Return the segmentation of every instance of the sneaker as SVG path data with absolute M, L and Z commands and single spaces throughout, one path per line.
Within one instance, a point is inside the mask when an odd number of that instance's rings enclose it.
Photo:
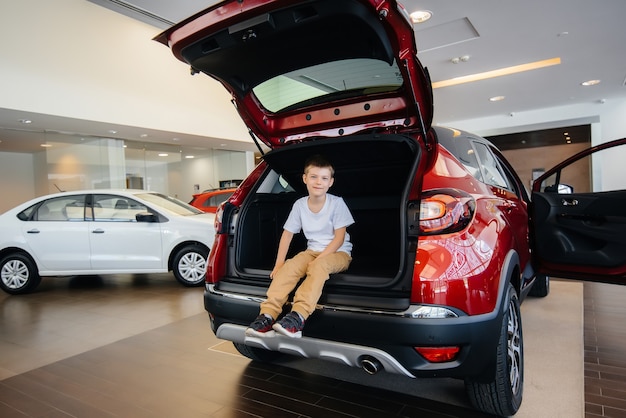
M 277 322 L 273 325 L 273 329 L 277 332 L 283 335 L 293 338 L 300 338 L 302 335 L 302 330 L 304 326 L 304 321 L 300 315 L 295 311 L 290 312 Z
M 269 316 L 264 314 L 260 314 L 250 325 L 245 331 L 246 336 L 262 337 L 271 336 L 267 333 L 272 330 L 271 334 L 273 335 L 272 327 L 274 320 Z

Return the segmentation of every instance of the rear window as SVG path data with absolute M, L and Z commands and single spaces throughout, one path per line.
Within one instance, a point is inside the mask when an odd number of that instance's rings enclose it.
M 254 93 L 262 105 L 268 110 L 274 113 L 347 97 L 394 91 L 404 83 L 395 61 L 391 66 L 385 61 L 373 59 L 348 59 L 316 65 L 283 74 L 270 79 L 253 88 Z

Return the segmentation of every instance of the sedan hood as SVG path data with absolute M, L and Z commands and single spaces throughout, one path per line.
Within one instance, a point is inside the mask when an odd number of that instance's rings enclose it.
M 191 65 L 191 74 L 203 72 L 221 82 L 232 95 L 234 103 L 244 121 L 254 135 L 271 148 L 295 141 L 313 138 L 334 137 L 360 132 L 375 131 L 380 133 L 427 132 L 432 122 L 432 92 L 429 77 L 417 58 L 417 51 L 412 25 L 404 9 L 394 1 L 368 0 L 320 0 L 306 1 L 228 0 L 220 3 L 176 25 L 157 36 L 156 40 L 170 47 L 178 59 Z

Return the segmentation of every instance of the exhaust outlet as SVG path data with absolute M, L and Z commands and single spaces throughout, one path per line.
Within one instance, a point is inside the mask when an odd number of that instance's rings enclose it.
M 363 356 L 360 361 L 361 368 L 370 375 L 373 375 L 380 371 L 383 367 L 380 361 L 375 358 L 371 356 Z

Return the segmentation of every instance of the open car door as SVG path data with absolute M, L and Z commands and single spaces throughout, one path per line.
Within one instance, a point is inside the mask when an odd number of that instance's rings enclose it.
M 584 150 L 544 173 L 533 183 L 530 226 L 533 260 L 536 270 L 549 276 L 621 284 L 626 284 L 626 176 L 608 168 L 622 166 L 626 160 L 626 137 Z

